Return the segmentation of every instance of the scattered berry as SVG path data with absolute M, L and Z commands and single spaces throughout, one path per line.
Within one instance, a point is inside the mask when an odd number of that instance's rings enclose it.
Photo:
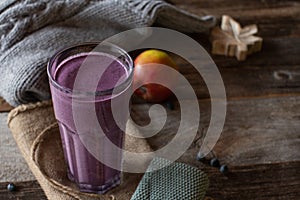
M 15 191 L 16 187 L 13 183 L 9 183 L 7 186 L 7 190 L 10 191 Z
M 228 173 L 228 167 L 226 165 L 222 165 L 220 168 L 220 172 L 225 175 Z
M 218 159 L 217 158 L 213 158 L 212 160 L 211 158 L 210 164 L 211 166 L 216 167 L 220 167 L 220 163 Z
M 205 157 L 203 153 L 201 152 L 200 151 L 197 155 L 196 159 L 199 161 L 201 161 L 205 160 Z
M 167 108 L 171 110 L 174 110 L 174 106 L 173 102 L 169 101 L 166 103 Z

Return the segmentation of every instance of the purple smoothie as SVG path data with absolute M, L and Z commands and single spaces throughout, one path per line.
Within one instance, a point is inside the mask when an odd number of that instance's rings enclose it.
M 99 72 L 103 74 L 98 82 L 96 89 L 98 91 L 108 91 L 123 84 L 129 77 L 129 72 L 124 63 L 123 63 L 116 58 L 106 53 L 91 53 L 79 53 L 68 57 L 59 62 L 54 60 L 51 67 L 50 72 L 53 82 L 50 81 L 50 85 L 55 114 L 59 126 L 65 158 L 68 165 L 68 177 L 77 183 L 81 191 L 90 192 L 94 192 L 102 194 L 119 184 L 120 180 L 122 161 L 122 153 L 113 150 L 100 138 L 95 141 L 97 150 L 106 159 L 112 160 L 112 162 L 117 163 L 117 169 L 106 166 L 91 154 L 83 143 L 78 134 L 88 135 L 90 126 L 89 118 L 85 116 L 80 119 L 86 126 L 84 133 L 78 133 L 74 121 L 72 113 L 72 97 L 78 110 L 84 112 L 87 106 L 94 105 L 98 122 L 108 139 L 119 148 L 123 148 L 124 133 L 117 124 L 112 113 L 111 104 L 112 98 L 118 105 L 122 105 L 118 108 L 119 122 L 124 128 L 128 117 L 126 111 L 126 105 L 123 105 L 130 92 L 130 85 L 126 86 L 119 94 L 115 95 L 107 93 L 94 97 L 94 101 L 88 101 L 79 98 L 75 100 L 69 92 L 74 90 L 79 91 L 91 91 L 95 82 L 95 74 Z M 83 72 L 85 79 L 74 89 L 74 82 L 79 69 L 84 61 L 86 66 Z M 62 87 L 55 86 L 54 82 Z

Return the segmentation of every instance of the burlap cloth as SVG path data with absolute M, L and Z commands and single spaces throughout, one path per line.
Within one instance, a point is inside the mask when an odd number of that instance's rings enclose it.
M 48 199 L 53 200 L 96 199 L 107 199 L 126 200 L 130 199 L 138 184 L 143 174 L 135 174 L 123 173 L 123 181 L 121 185 L 104 195 L 100 195 L 80 192 L 75 184 L 67 179 L 67 167 L 63 155 L 58 126 L 54 116 L 51 101 L 35 103 L 31 104 L 22 105 L 14 109 L 9 113 L 8 120 L 8 124 L 19 148 L 33 173 L 43 189 Z M 125 142 L 125 148 L 130 151 L 139 152 L 146 152 L 151 150 L 146 140 L 133 137 L 126 135 Z M 128 123 L 126 132 L 131 131 L 139 131 Z M 133 162 L 124 155 L 125 162 Z

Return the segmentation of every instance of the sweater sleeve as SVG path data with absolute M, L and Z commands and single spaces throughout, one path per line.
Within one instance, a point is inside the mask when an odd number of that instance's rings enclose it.
M 175 7 L 161 0 L 78 0 L 74 1 L 68 0 L 5 0 L 6 3 L 0 3 L 0 34 L 1 38 L 0 45 L 0 95 L 10 104 L 14 106 L 21 104 L 50 99 L 50 95 L 46 67 L 49 58 L 57 51 L 67 46 L 90 41 L 99 41 L 118 33 L 133 28 L 150 26 L 156 21 L 163 26 L 181 31 L 195 32 L 207 30 L 213 25 L 213 22 L 190 14 Z

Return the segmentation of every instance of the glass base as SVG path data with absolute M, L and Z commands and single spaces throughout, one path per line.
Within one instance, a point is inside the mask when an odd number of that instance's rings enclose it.
M 121 171 L 109 167 L 105 165 L 94 157 L 86 148 L 83 144 L 78 134 L 74 133 L 63 124 L 59 122 L 59 125 L 65 159 L 68 167 L 67 173 L 70 180 L 77 184 L 81 192 L 88 192 L 102 194 L 115 187 L 120 184 L 121 180 Z M 114 158 L 121 166 L 122 162 L 122 155 L 117 155 L 108 148 L 103 144 L 99 140 L 99 146 L 100 152 L 106 152 L 108 158 Z
M 119 185 L 120 185 L 121 181 L 121 175 L 119 174 L 114 177 L 110 180 L 106 181 L 107 182 L 103 185 L 97 185 L 97 186 L 89 184 L 76 183 L 77 182 L 76 181 L 73 176 L 68 169 L 67 175 L 69 179 L 77 184 L 78 187 L 81 192 L 86 192 L 91 193 L 104 194 L 111 189 Z

